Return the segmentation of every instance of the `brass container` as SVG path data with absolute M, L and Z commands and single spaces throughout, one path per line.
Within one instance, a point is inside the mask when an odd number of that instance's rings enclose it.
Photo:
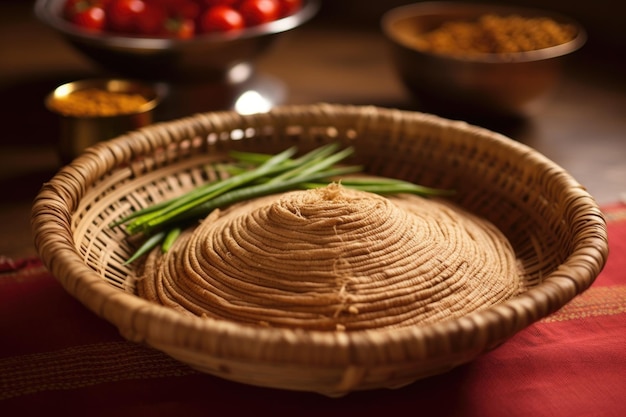
M 550 11 L 499 4 L 488 4 L 447 1 L 427 1 L 400 6 L 385 13 L 381 19 L 382 30 L 388 41 L 391 59 L 399 78 L 424 111 L 435 113 L 451 118 L 469 118 L 473 121 L 488 118 L 513 117 L 526 117 L 540 111 L 546 99 L 561 79 L 567 56 L 581 48 L 586 42 L 587 37 L 585 29 L 577 22 L 566 16 Z M 575 36 L 572 40 L 551 47 L 507 54 L 487 53 L 466 56 L 441 54 L 420 50 L 415 43 L 415 39 L 446 22 L 459 21 L 473 21 L 487 14 L 506 16 L 520 16 L 526 18 L 548 18 L 555 22 L 575 27 Z
M 90 79 L 67 83 L 58 87 L 45 98 L 45 105 L 50 111 L 58 115 L 60 124 L 58 149 L 62 163 L 68 163 L 83 152 L 87 148 L 101 141 L 114 138 L 122 134 L 148 125 L 153 122 L 153 112 L 163 97 L 163 86 L 146 84 L 137 81 L 120 79 Z M 55 100 L 62 99 L 75 92 L 87 89 L 96 89 L 108 92 L 138 94 L 144 98 L 145 102 L 134 111 L 121 114 L 98 116 L 77 116 L 65 114 L 58 111 L 53 104 Z

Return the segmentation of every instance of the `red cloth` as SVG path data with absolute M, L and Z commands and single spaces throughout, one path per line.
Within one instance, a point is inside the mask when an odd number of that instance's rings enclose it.
M 357 392 L 335 399 L 312 393 L 292 392 L 242 385 L 197 372 L 159 352 L 124 340 L 112 325 L 98 318 L 65 292 L 37 259 L 12 261 L 0 258 L 0 416 L 25 416 L 60 413 L 65 416 L 223 416 L 264 414 L 297 416 L 408 415 L 488 417 L 493 416 L 626 417 L 626 206 L 616 205 L 605 209 L 609 223 L 610 254 L 608 263 L 592 287 L 556 313 L 522 331 L 498 348 L 450 372 L 422 380 L 401 389 Z

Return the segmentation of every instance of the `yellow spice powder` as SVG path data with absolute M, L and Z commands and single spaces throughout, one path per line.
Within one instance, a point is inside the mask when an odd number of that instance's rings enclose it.
M 503 16 L 489 14 L 480 17 L 477 21 L 454 21 L 446 22 L 438 28 L 422 35 L 415 40 L 415 46 L 422 50 L 438 53 L 454 55 L 465 55 L 485 53 L 496 53 L 501 54 L 525 52 L 554 46 L 573 40 L 577 32 L 573 25 L 563 24 L 546 17 L 530 18 L 522 17 L 517 15 Z
M 142 95 L 138 94 L 106 91 L 101 89 L 93 88 L 72 92 L 66 96 L 54 98 L 50 104 L 51 109 L 68 116 L 85 117 L 112 116 L 133 113 L 139 110 L 148 101 Z

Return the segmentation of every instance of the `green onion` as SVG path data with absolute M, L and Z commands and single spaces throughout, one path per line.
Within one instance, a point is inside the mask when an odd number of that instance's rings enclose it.
M 181 233 L 182 231 L 181 227 L 174 227 L 174 228 L 167 232 L 167 233 L 164 239 L 161 247 L 162 251 L 163 252 L 167 252 L 171 247 L 174 242 L 178 237 Z
M 132 234 L 141 231 L 145 231 L 163 222 L 163 220 L 175 216 L 188 210 L 192 207 L 202 203 L 218 196 L 229 190 L 239 187 L 256 179 L 271 173 L 285 161 L 296 152 L 296 148 L 292 147 L 271 158 L 255 169 L 223 180 L 207 184 L 171 201 L 161 209 L 147 213 L 135 218 L 135 220 L 127 225 L 127 230 Z
M 244 188 L 232 190 L 202 204 L 192 208 L 185 212 L 166 220 L 162 225 L 173 224 L 183 221 L 195 218 L 202 218 L 217 208 L 228 206 L 235 203 L 263 196 L 300 188 L 303 183 L 301 178 L 297 177 L 278 183 L 268 182 L 254 185 Z M 326 178 L 360 172 L 363 168 L 356 166 L 351 167 L 338 168 L 316 174 L 312 174 L 306 178 L 312 181 L 319 180 Z
M 149 252 L 154 248 L 161 243 L 166 236 L 167 232 L 165 231 L 161 231 L 149 237 L 138 249 L 124 264 L 128 264 L 131 263 L 145 254 Z
M 220 169 L 229 176 L 206 184 L 178 197 L 139 210 L 113 223 L 112 226 L 124 225 L 129 235 L 142 234 L 148 238 L 126 263 L 130 263 L 142 256 L 161 243 L 161 250 L 166 252 L 183 230 L 183 226 L 204 217 L 214 210 L 239 202 L 258 197 L 296 189 L 316 188 L 328 185 L 329 182 L 336 181 L 346 187 L 380 194 L 411 193 L 425 196 L 438 195 L 450 195 L 450 191 L 424 187 L 405 181 L 381 177 L 341 177 L 346 175 L 362 172 L 363 168 L 359 166 L 349 165 L 342 166 L 336 165 L 353 154 L 354 149 L 350 147 L 339 150 L 339 144 L 328 144 L 312 150 L 297 158 L 291 158 L 298 152 L 294 146 L 274 155 L 249 152 L 234 151 L 229 154 L 236 161 L 231 164 L 220 165 Z

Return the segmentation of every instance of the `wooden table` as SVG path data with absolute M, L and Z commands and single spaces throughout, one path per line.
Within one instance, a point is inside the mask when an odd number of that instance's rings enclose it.
M 0 93 L 3 99 L 0 144 L 0 182 L 3 192 L 0 202 L 0 222 L 2 229 L 0 256 L 18 258 L 37 255 L 31 239 L 29 221 L 31 203 L 41 184 L 50 178 L 60 166 L 56 151 L 57 139 L 57 120 L 43 108 L 43 99 L 48 92 L 61 83 L 102 74 L 102 70 L 71 48 L 58 36 L 34 18 L 30 1 L 0 2 Z M 489 123 L 484 126 L 505 134 L 536 149 L 569 171 L 602 204 L 619 201 L 626 190 L 626 80 L 626 63 L 623 57 L 603 53 L 601 44 L 581 50 L 568 65 L 566 75 L 541 112 L 515 124 Z M 384 39 L 376 26 L 342 24 L 338 18 L 327 19 L 322 15 L 302 27 L 287 33 L 257 64 L 257 72 L 267 88 L 273 88 L 284 104 L 324 102 L 373 105 L 418 110 L 393 71 Z M 212 110 L 228 106 L 218 97 L 201 110 Z

